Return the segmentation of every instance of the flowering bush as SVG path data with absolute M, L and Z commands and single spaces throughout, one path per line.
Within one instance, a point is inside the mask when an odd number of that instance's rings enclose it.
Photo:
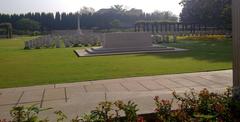
M 42 111 L 44 111 L 52 108 L 45 109 L 41 109 L 34 105 L 33 105 L 29 107 L 19 106 L 13 107 L 13 108 L 10 112 L 10 114 L 12 118 L 12 122 L 45 122 L 49 121 L 46 119 L 42 119 L 44 120 L 39 119 L 38 114 Z
M 163 122 L 167 121 L 171 121 L 172 119 L 171 110 L 172 112 L 172 107 L 173 99 L 172 101 L 166 100 L 160 100 L 158 96 L 157 95 L 154 99 L 156 107 L 157 107 L 155 110 L 155 111 L 157 115 L 158 120 L 161 121 L 165 121 Z
M 186 40 L 197 41 L 201 40 L 208 41 L 219 41 L 224 40 L 227 38 L 223 35 L 204 35 L 200 36 L 184 36 L 178 37 L 178 40 Z
M 6 120 L 7 119 L 3 119 L 1 120 L 0 118 L 0 122 L 11 122 Z
M 120 122 L 124 121 L 129 122 L 136 122 L 138 118 L 137 114 L 138 108 L 137 110 L 137 105 L 133 102 L 132 101 L 128 101 L 126 104 L 121 101 L 117 101 L 113 103 L 108 101 L 104 101 L 106 102 L 101 102 L 97 108 L 96 106 L 96 110 L 91 111 L 91 113 L 87 115 L 87 114 L 83 116 L 80 120 L 83 122 Z M 121 112 L 121 111 L 125 113 L 125 117 L 123 121 L 123 119 L 120 115 L 119 112 Z M 141 118 L 140 120 L 142 120 Z
M 184 95 L 183 96 L 177 95 L 175 91 L 173 94 L 174 98 L 176 99 L 179 107 L 173 110 L 172 105 L 173 102 L 168 100 L 159 100 L 159 97 L 155 97 L 156 110 L 155 110 L 157 115 L 157 119 L 162 122 L 166 122 L 185 121 L 191 121 L 198 122 L 207 121 L 228 122 L 232 122 L 234 117 L 233 116 L 231 107 L 233 104 L 232 94 L 232 90 L 228 89 L 227 91 L 222 94 L 218 94 L 216 93 L 210 92 L 206 89 L 204 89 L 197 94 L 193 89 L 190 93 L 184 93 Z

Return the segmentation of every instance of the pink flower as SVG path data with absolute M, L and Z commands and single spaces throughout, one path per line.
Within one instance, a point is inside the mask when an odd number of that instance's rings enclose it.
M 144 118 L 140 116 L 140 117 L 137 118 L 137 122 L 144 122 Z
M 155 96 L 154 100 L 157 101 L 159 100 L 159 96 Z

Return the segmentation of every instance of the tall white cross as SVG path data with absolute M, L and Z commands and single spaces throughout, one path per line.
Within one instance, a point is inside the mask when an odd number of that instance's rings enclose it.
M 80 17 L 81 11 L 79 11 L 78 18 L 78 29 L 77 30 L 81 36 L 83 34 L 80 27 Z

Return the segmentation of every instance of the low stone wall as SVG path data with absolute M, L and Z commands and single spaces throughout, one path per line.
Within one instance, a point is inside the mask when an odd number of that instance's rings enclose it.
M 139 32 L 121 32 L 119 33 L 106 33 L 104 36 L 103 48 L 119 48 L 136 47 L 150 47 L 152 46 L 152 42 L 151 33 Z

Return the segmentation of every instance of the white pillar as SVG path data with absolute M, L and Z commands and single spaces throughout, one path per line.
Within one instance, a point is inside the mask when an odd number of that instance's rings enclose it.
M 233 87 L 235 92 L 235 96 L 239 99 L 240 99 L 240 81 L 240 0 L 232 0 L 232 21 L 233 27 L 232 25 L 233 42 Z
M 82 35 L 81 27 L 79 26 L 81 26 L 80 23 L 80 14 L 78 14 L 78 29 L 77 29 L 80 35 Z

